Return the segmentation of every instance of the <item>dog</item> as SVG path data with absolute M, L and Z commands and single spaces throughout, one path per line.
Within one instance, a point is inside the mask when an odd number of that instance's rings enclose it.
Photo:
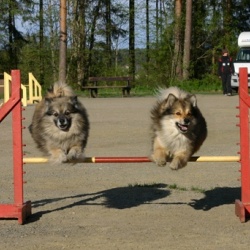
M 85 108 L 74 93 L 70 86 L 64 83 L 57 82 L 48 90 L 44 98 L 36 105 L 31 124 L 29 128 L 32 137 L 40 150 L 45 154 L 50 156 L 50 160 L 54 163 L 59 163 L 77 160 L 78 159 L 84 159 L 84 150 L 87 144 L 89 133 L 89 121 L 87 112 Z
M 170 161 L 170 168 L 173 170 L 177 170 L 186 166 L 188 161 L 193 154 L 197 152 L 207 137 L 207 128 L 206 121 L 197 105 L 197 100 L 196 96 L 182 90 L 177 87 L 172 87 L 165 89 L 160 89 L 156 103 L 151 111 L 152 127 L 151 125 L 152 137 L 152 150 L 153 152 L 151 156 L 153 162 L 160 166 L 165 166 L 168 161 Z

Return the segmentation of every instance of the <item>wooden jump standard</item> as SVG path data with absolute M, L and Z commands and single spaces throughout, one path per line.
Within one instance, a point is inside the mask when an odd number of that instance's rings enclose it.
M 0 108 L 0 122 L 10 113 L 12 113 L 12 132 L 13 154 L 13 174 L 14 196 L 14 202 L 11 204 L 0 204 L 0 218 L 14 218 L 18 219 L 18 224 L 23 224 L 26 219 L 31 213 L 31 201 L 24 202 L 23 196 L 23 169 L 22 130 L 22 118 L 21 95 L 21 89 L 20 70 L 12 70 L 11 73 L 12 80 L 11 89 L 11 96 L 7 102 Z
M 250 101 L 250 97 L 248 91 L 248 73 L 247 68 L 240 68 L 239 71 L 239 115 L 240 121 L 239 125 L 240 129 L 240 146 L 241 170 L 240 168 L 241 176 L 241 200 L 235 200 L 235 213 L 239 218 L 241 222 L 245 222 L 248 216 L 250 218 L 250 150 L 249 137 L 250 133 L 249 128 L 249 117 Z

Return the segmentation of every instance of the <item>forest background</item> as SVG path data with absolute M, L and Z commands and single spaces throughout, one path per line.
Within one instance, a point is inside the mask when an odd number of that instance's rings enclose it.
M 89 76 L 122 76 L 129 75 L 134 78 L 136 86 L 154 88 L 160 86 L 180 85 L 186 89 L 207 90 L 216 90 L 221 89 L 217 73 L 217 61 L 222 49 L 227 48 L 234 59 L 237 52 L 237 39 L 240 32 L 250 30 L 250 7 L 249 0 L 194 0 L 131 0 L 127 1 L 113 0 L 63 0 L 59 1 L 51 0 L 0 0 L 0 8 L 1 12 L 0 21 L 0 74 L 4 72 L 9 73 L 11 69 L 20 69 L 22 74 L 22 82 L 27 82 L 28 72 L 32 72 L 41 84 L 45 87 L 60 79 L 60 70 L 64 67 L 66 80 L 70 85 L 77 87 L 86 85 Z M 65 67 L 59 66 L 61 45 L 63 36 L 65 37 L 66 60 Z M 61 25 L 62 19 L 60 12 L 65 4 L 66 16 L 66 30 L 62 33 Z

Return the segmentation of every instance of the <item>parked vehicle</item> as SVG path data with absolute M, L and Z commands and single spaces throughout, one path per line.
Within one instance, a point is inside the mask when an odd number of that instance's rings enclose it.
M 239 84 L 239 68 L 243 67 L 247 67 L 248 69 L 248 87 L 250 87 L 250 32 L 243 32 L 239 35 L 238 40 L 238 42 L 239 50 L 237 54 L 236 58 L 234 62 L 234 66 L 235 72 L 231 79 L 231 83 L 232 89 L 233 89 L 237 92 L 238 92 Z

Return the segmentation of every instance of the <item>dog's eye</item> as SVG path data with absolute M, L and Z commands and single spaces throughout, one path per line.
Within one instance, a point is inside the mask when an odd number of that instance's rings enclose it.
M 176 112 L 177 117 L 178 116 L 181 116 L 181 112 Z
M 70 113 L 70 111 L 66 110 L 65 113 L 65 115 L 69 115 Z
M 56 117 L 58 117 L 58 113 L 56 112 L 55 112 L 52 114 Z

